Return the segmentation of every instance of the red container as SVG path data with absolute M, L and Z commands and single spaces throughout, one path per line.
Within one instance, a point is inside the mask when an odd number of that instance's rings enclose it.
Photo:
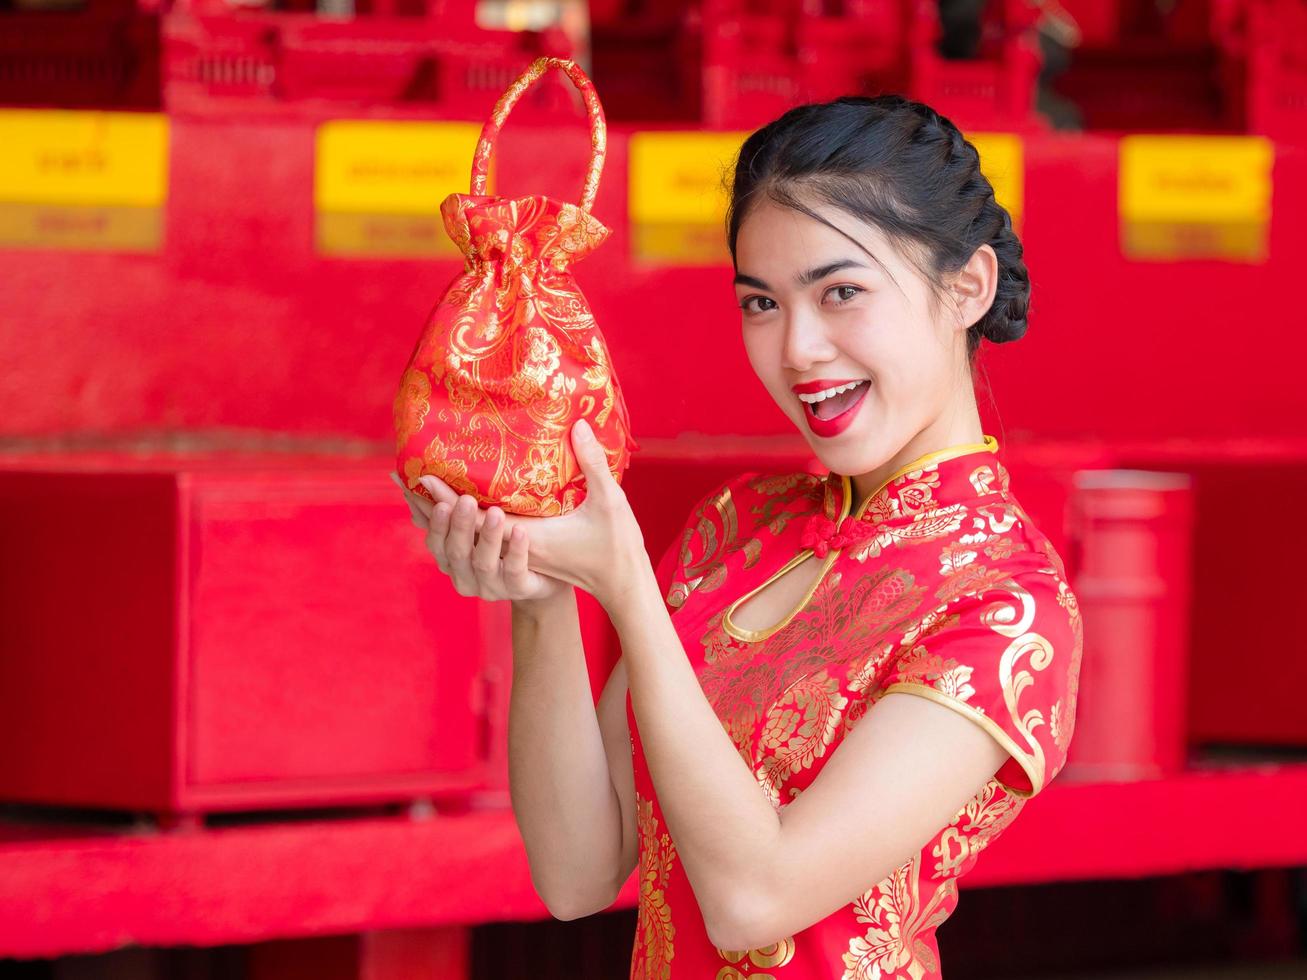
M 170 113 L 194 114 L 327 118 L 354 111 L 410 113 L 421 118 L 478 119 L 535 55 L 558 53 L 568 41 L 557 27 L 539 31 L 482 30 L 472 21 L 473 8 L 461 3 L 428 17 L 376 15 L 342 20 L 323 19 L 312 13 L 248 12 L 236 16 L 177 10 L 164 19 L 164 97 Z M 559 90 L 543 86 L 533 103 L 552 106 L 560 101 Z
M 1071 507 L 1071 533 L 1076 574 L 1071 584 L 1080 602 L 1085 632 L 1075 736 L 1067 759 L 1080 779 L 1129 780 L 1176 774 L 1185 768 L 1187 745 L 1186 712 L 1194 509 L 1190 477 L 1186 474 L 1127 470 L 1102 470 L 1077 473 Z
M 976 58 L 946 59 L 935 48 L 942 32 L 936 3 L 918 0 L 912 30 L 911 96 L 935 108 L 964 130 L 1040 127 L 1046 125 L 1035 109 L 1037 82 L 1043 59 L 1030 21 L 1038 12 L 1018 0 L 1008 0 L 992 5 L 983 18 L 981 43 Z
M 505 648 L 492 640 L 503 635 L 507 607 L 460 597 L 432 561 L 390 477 L 389 461 L 274 458 L 226 460 L 121 458 L 0 468 L 0 720 L 0 800 L 136 810 L 173 818 L 211 812 L 463 797 L 504 784 Z
M 160 61 L 160 18 L 146 4 L 93 0 L 77 10 L 0 9 L 0 104 L 39 107 L 136 110 L 157 110 L 161 104 Z

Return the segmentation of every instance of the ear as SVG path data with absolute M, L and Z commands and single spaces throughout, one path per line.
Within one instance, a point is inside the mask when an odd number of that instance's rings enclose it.
M 998 262 L 996 254 L 990 244 L 981 244 L 955 277 L 951 285 L 951 293 L 960 318 L 957 328 L 961 331 L 967 330 L 987 313 L 992 305 L 996 294 L 998 274 Z

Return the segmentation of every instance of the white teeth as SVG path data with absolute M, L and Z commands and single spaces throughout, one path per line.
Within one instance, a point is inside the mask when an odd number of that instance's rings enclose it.
M 852 389 L 865 382 L 866 378 L 858 381 L 817 392 L 802 394 L 797 395 L 800 400 L 806 403 L 816 403 L 838 394 L 844 391 Z

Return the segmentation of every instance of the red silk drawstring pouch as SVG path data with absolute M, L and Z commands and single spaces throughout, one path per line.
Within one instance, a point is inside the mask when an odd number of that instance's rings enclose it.
M 505 512 L 528 516 L 555 516 L 571 512 L 584 498 L 584 479 L 570 444 L 571 425 L 586 418 L 606 455 L 610 471 L 619 483 L 638 444 L 631 435 L 627 408 L 603 337 L 572 272 L 572 265 L 597 248 L 611 232 L 591 214 L 606 151 L 605 119 L 593 84 L 574 61 L 553 57 L 538 58 L 501 96 L 483 130 L 472 162 L 470 195 L 451 193 L 439 206 L 445 229 L 464 257 L 464 265 L 431 313 L 406 366 L 393 405 L 398 471 L 407 487 L 431 500 L 418 477 L 432 474 L 461 494 L 472 494 L 482 506 L 499 505 Z M 484 193 L 495 140 L 513 106 L 533 83 L 553 67 L 563 70 L 582 94 L 590 125 L 591 157 L 579 206 L 544 196 L 502 197 Z

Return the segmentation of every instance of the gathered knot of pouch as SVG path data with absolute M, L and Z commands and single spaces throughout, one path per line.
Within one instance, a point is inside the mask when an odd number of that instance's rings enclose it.
M 592 83 L 572 60 L 542 56 L 507 89 L 484 127 L 474 156 L 470 194 L 450 194 L 440 206 L 445 229 L 464 257 L 464 266 L 434 308 L 406 366 L 393 405 L 398 471 L 409 488 L 430 498 L 418 477 L 433 474 L 457 491 L 521 516 L 555 516 L 572 511 L 584 498 L 584 478 L 570 446 L 570 426 L 584 417 L 605 451 L 610 471 L 619 483 L 638 444 L 631 435 L 628 413 L 606 344 L 572 272 L 572 265 L 599 247 L 611 233 L 591 212 L 606 151 L 605 119 Z M 582 93 L 590 122 L 591 158 L 579 206 L 540 195 L 509 198 L 484 194 L 495 138 L 513 106 L 530 85 L 552 68 L 562 69 Z

